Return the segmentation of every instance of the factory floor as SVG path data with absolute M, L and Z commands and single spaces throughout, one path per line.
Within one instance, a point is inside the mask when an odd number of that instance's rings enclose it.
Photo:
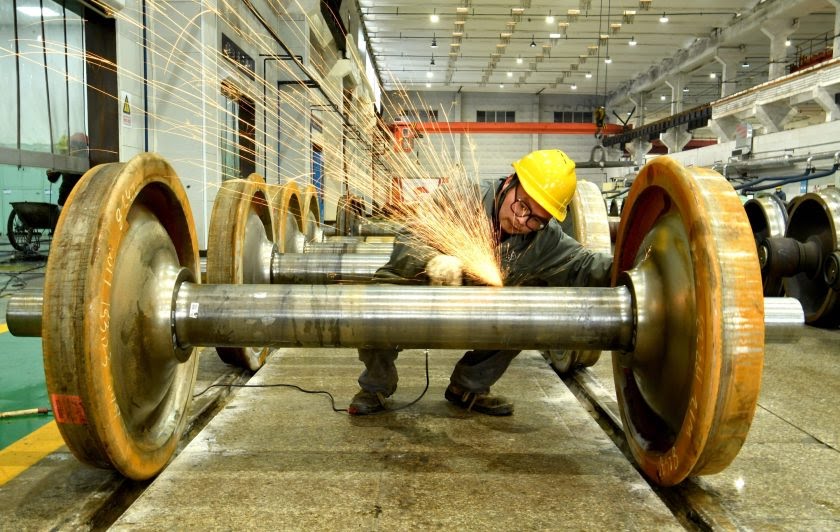
M 796 343 L 767 345 L 759 405 L 747 441 L 733 463 L 719 474 L 689 479 L 675 488 L 652 487 L 634 466 L 618 436 L 605 427 L 604 418 L 616 414 L 609 354 L 576 378 L 561 379 L 537 352 L 524 351 L 492 390 L 515 400 L 515 415 L 501 419 L 461 411 L 445 401 L 442 395 L 460 351 L 429 351 L 428 390 L 416 404 L 406 406 L 424 393 L 427 371 L 424 351 L 408 350 L 399 357 L 400 386 L 390 406 L 407 408 L 368 417 L 352 417 L 332 409 L 329 397 L 280 385 L 330 392 L 338 409 L 345 408 L 356 391 L 361 364 L 351 349 L 283 349 L 275 351 L 264 366 L 246 382 L 264 387 L 235 388 L 185 439 L 183 449 L 153 482 L 129 482 L 113 472 L 81 465 L 55 437 L 54 424 L 41 416 L 44 426 L 24 438 L 27 446 L 13 455 L 0 451 L 0 502 L 1 529 L 228 530 L 388 530 L 411 529 L 517 530 L 550 529 L 605 530 L 840 530 L 840 330 L 807 329 Z M 197 394 L 227 369 L 210 348 L 201 351 Z M 597 408 L 579 398 L 579 379 L 588 380 L 603 403 Z M 38 450 L 40 432 L 55 448 L 28 466 L 17 464 Z M 0 343 L 2 360 L 8 360 L 7 343 Z

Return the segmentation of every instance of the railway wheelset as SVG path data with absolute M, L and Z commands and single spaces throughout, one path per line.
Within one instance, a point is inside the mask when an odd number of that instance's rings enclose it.
M 613 368 L 621 414 L 630 449 L 641 470 L 655 483 L 671 486 L 690 476 L 720 472 L 735 458 L 748 432 L 758 397 L 765 341 L 797 335 L 803 321 L 802 306 L 793 298 L 765 298 L 753 233 L 739 198 L 724 177 L 710 170 L 685 168 L 663 156 L 643 167 L 626 198 L 615 244 L 612 288 L 442 287 L 369 284 L 281 284 L 284 256 L 294 256 L 307 241 L 305 220 L 316 212 L 294 187 L 267 187 L 256 177 L 230 184 L 214 209 L 224 213 L 225 223 L 212 221 L 207 260 L 207 284 L 202 284 L 195 226 L 184 189 L 171 165 L 155 154 L 144 153 L 126 162 L 96 166 L 82 178 L 57 222 L 42 295 L 11 298 L 7 312 L 8 329 L 16 335 L 42 336 L 48 392 L 60 432 L 70 450 L 82 462 L 113 469 L 135 480 L 157 475 L 172 457 L 184 427 L 197 372 L 196 346 L 215 346 L 227 361 L 255 369 L 264 362 L 267 347 L 343 347 L 613 351 Z
M 840 325 L 840 189 L 828 187 L 821 190 L 797 196 L 787 205 L 773 194 L 760 194 L 747 201 L 744 206 L 753 230 L 758 253 L 765 295 L 770 296 L 786 295 L 797 299 L 802 303 L 806 324 L 822 327 L 833 328 Z

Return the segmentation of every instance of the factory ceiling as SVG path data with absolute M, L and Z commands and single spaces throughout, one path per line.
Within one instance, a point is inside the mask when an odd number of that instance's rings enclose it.
M 531 0 L 472 0 L 417 2 L 413 0 L 358 0 L 369 48 L 386 90 L 460 91 L 595 95 L 614 106 L 631 104 L 643 92 L 650 101 L 672 102 L 674 84 L 682 92 L 684 109 L 720 98 L 724 83 L 728 83 L 728 95 L 766 81 L 773 64 L 783 64 L 786 72 L 804 59 L 833 48 L 835 9 L 828 0 L 673 0 L 567 0 L 563 1 Z M 783 50 L 771 54 L 771 37 Z

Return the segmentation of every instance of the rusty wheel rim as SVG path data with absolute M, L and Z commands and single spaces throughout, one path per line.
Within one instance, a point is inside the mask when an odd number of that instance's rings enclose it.
M 314 185 L 307 185 L 302 193 L 303 201 L 301 213 L 302 221 L 302 231 L 307 242 L 319 242 L 323 240 L 323 231 L 321 227 L 321 218 L 318 197 L 318 191 Z
M 586 181 L 578 181 L 575 193 L 569 206 L 567 216 L 562 225 L 564 231 L 585 247 L 593 252 L 611 254 L 612 248 L 606 205 L 596 184 Z M 589 367 L 598 362 L 601 352 L 592 350 L 588 351 L 552 349 L 542 353 L 559 373 L 566 373 L 580 367 Z
M 773 194 L 760 194 L 746 202 L 744 206 L 754 237 L 757 246 L 765 239 L 769 237 L 784 237 L 788 221 L 788 214 L 784 205 L 780 199 Z M 763 277 L 764 295 L 770 297 L 777 297 L 783 294 L 782 279 L 766 275 Z
M 613 368 L 621 414 L 630 449 L 643 472 L 658 484 L 673 485 L 692 475 L 715 473 L 726 467 L 739 451 L 751 424 L 760 385 L 764 336 L 762 284 L 752 233 L 740 201 L 731 186 L 716 172 L 699 168 L 686 169 L 669 157 L 659 157 L 644 167 L 637 177 L 626 201 L 617 239 L 612 283 L 617 284 L 621 273 L 635 267 L 646 254 L 643 247 L 648 236 L 667 223 L 675 233 L 684 232 L 694 300 L 686 302 L 695 309 L 696 322 L 681 349 L 671 349 L 662 355 L 668 357 L 691 356 L 682 414 L 670 426 L 651 408 L 639 387 L 631 360 L 636 354 L 614 353 Z M 672 303 L 667 300 L 652 303 L 666 313 Z M 660 334 L 660 331 L 644 331 L 637 325 L 637 334 Z
M 833 252 L 840 249 L 840 191 L 828 188 L 815 193 L 808 193 L 799 197 L 790 214 L 790 219 L 785 236 L 803 243 L 814 239 L 819 241 L 822 257 L 826 257 Z M 803 307 L 806 323 L 824 327 L 834 327 L 840 324 L 840 294 L 827 283 L 825 277 L 820 274 L 813 278 L 809 277 L 807 273 L 800 273 L 792 277 L 783 278 L 783 283 L 786 294 L 799 300 Z
M 283 253 L 303 253 L 306 237 L 303 232 L 303 200 L 298 186 L 293 182 L 288 182 L 277 189 L 272 200 L 272 206 L 276 216 L 276 229 L 278 250 Z
M 45 278 L 42 334 L 47 385 L 57 424 L 69 448 L 82 462 L 115 469 L 128 478 L 145 479 L 157 475 L 174 453 L 184 426 L 197 371 L 197 360 L 192 349 L 182 349 L 172 344 L 171 307 L 177 285 L 184 280 L 194 281 L 199 270 L 197 239 L 187 196 L 173 169 L 155 154 L 141 154 L 124 164 L 101 165 L 88 172 L 78 184 L 57 225 Z
M 271 282 L 270 273 L 272 248 L 277 239 L 276 224 L 266 196 L 265 180 L 259 174 L 251 174 L 247 180 L 239 179 L 224 181 L 215 199 L 208 233 L 207 266 L 207 279 L 209 284 L 267 284 Z M 263 366 L 271 349 L 264 347 L 260 348 L 246 347 L 240 348 L 220 347 L 215 349 L 224 362 L 254 371 Z

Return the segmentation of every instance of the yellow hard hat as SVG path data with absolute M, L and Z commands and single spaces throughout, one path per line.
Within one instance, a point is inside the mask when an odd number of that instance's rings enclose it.
M 575 163 L 561 150 L 552 149 L 548 150 L 538 150 L 530 153 L 512 164 L 525 191 L 541 206 L 561 222 L 565 219 L 567 206 L 571 201 L 575 193 L 576 185 Z

